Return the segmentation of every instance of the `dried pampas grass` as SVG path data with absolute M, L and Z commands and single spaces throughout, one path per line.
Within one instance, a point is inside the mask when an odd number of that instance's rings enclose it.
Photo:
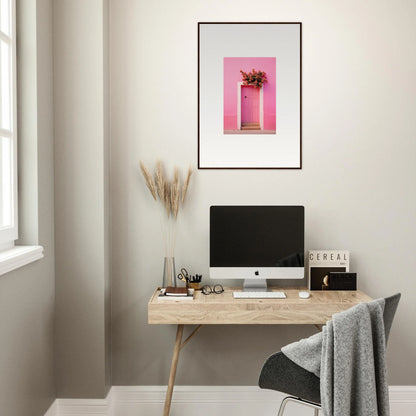
M 164 196 L 163 200 L 161 200 L 164 205 L 167 215 L 168 219 L 170 217 L 171 209 L 171 186 L 169 182 L 165 181 L 164 184 Z
M 157 160 L 155 172 L 153 176 L 141 161 L 140 168 L 145 180 L 146 185 L 155 201 L 159 200 L 161 202 L 163 209 L 161 212 L 165 211 L 167 218 L 167 236 L 164 231 L 165 247 L 167 254 L 173 256 L 176 231 L 176 223 L 181 206 L 183 206 L 188 190 L 193 171 L 190 166 L 184 182 L 182 184 L 178 168 L 175 166 L 172 182 L 169 181 L 165 175 L 162 162 Z
M 155 183 L 152 176 L 148 170 L 141 161 L 140 163 L 140 167 L 147 186 L 153 197 L 156 202 L 157 198 L 157 192 L 156 188 Z
M 164 203 L 165 199 L 165 185 L 166 181 L 164 175 L 163 167 L 161 161 L 158 161 L 157 164 L 156 169 L 155 180 L 157 191 L 159 198 L 162 203 Z
M 188 170 L 187 176 L 182 188 L 182 195 L 181 202 L 183 206 L 186 196 L 190 181 L 191 176 L 193 172 L 191 167 L 189 167 Z
M 172 213 L 175 217 L 175 219 L 177 219 L 180 203 L 179 205 L 180 197 L 180 191 L 179 176 L 179 172 L 177 168 L 175 168 L 174 174 L 174 178 L 171 187 L 171 207 Z

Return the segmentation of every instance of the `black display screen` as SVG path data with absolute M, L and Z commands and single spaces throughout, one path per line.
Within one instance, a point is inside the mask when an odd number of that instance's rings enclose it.
M 210 267 L 304 267 L 304 206 L 210 206 Z

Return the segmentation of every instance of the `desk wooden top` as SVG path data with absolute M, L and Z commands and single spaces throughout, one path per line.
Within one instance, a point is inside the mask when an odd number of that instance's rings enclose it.
M 225 288 L 224 293 L 220 294 L 203 295 L 200 291 L 196 291 L 195 299 L 191 301 L 178 299 L 166 301 L 161 301 L 157 299 L 160 289 L 155 290 L 148 304 L 148 324 L 155 324 L 285 324 L 313 324 L 322 325 L 331 319 L 333 314 L 346 310 L 359 303 L 373 300 L 361 291 L 312 291 L 309 299 L 299 299 L 298 292 L 307 288 L 273 288 L 273 290 L 286 292 L 287 299 L 233 299 L 233 291 L 241 290 L 241 288 Z

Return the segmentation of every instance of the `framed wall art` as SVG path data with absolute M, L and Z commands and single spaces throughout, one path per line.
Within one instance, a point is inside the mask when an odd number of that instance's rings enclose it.
M 231 23 L 199 22 L 198 27 L 198 169 L 300 169 L 302 162 L 301 135 L 301 23 Z

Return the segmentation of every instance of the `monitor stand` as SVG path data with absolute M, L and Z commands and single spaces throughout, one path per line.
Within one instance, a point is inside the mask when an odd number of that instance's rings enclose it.
M 267 286 L 267 280 L 265 279 L 244 279 L 243 287 L 243 291 L 251 291 L 266 292 L 268 291 Z

